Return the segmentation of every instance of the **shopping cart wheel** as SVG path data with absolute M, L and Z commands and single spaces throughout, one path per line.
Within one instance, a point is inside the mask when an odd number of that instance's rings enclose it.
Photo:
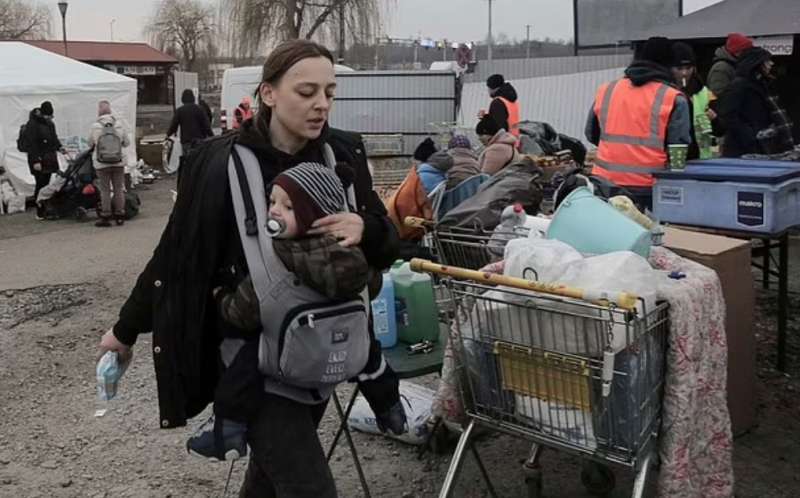
M 527 498 L 541 498 L 543 495 L 543 481 L 541 467 L 537 464 L 533 466 L 525 465 L 523 467 L 524 478 L 527 489 Z
M 74 219 L 77 221 L 81 222 L 86 220 L 88 215 L 88 211 L 84 208 L 79 206 L 75 210 L 74 215 Z
M 585 460 L 582 465 L 581 478 L 582 483 L 589 493 L 596 496 L 605 496 L 611 493 L 616 484 L 614 473 L 610 468 L 602 464 L 596 462 Z

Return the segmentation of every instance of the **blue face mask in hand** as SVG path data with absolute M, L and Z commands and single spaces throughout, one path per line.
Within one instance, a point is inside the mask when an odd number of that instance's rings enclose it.
M 97 399 L 101 402 L 108 402 L 116 396 L 119 382 L 122 376 L 128 367 L 129 361 L 123 363 L 119 361 L 118 353 L 114 351 L 107 351 L 100 359 L 96 367 L 97 387 Z M 101 416 L 106 413 L 104 409 L 96 411 L 95 416 Z M 101 410 L 103 412 L 98 415 Z

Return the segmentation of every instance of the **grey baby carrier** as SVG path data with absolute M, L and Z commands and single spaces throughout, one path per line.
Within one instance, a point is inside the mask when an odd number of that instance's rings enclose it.
M 236 145 L 232 152 L 228 168 L 233 204 L 240 235 L 250 274 L 260 306 L 262 329 L 258 352 L 259 369 L 265 376 L 265 390 L 306 404 L 314 404 L 327 400 L 336 385 L 358 375 L 367 363 L 371 341 L 368 328 L 369 299 L 366 290 L 356 299 L 335 302 L 301 283 L 294 274 L 288 271 L 273 249 L 272 241 L 267 232 L 267 196 L 258 160 L 248 148 Z M 327 165 L 332 168 L 336 165 L 332 150 L 325 145 L 325 158 Z M 352 187 L 348 191 L 351 205 L 355 205 Z M 225 361 L 226 352 L 224 343 L 221 350 Z

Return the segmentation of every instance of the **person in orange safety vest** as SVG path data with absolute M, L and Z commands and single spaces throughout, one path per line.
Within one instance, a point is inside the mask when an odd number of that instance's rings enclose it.
M 234 119 L 232 125 L 232 129 L 238 129 L 245 120 L 250 119 L 253 115 L 253 111 L 251 105 L 251 100 L 249 96 L 244 96 L 239 105 L 234 112 Z
M 667 146 L 671 144 L 691 144 L 691 116 L 689 104 L 685 95 L 676 88 L 670 68 L 672 57 L 671 43 L 668 39 L 655 37 L 648 40 L 635 60 L 625 71 L 624 78 L 601 85 L 596 94 L 594 103 L 590 111 L 586 128 L 586 139 L 599 147 L 591 174 L 602 178 L 625 189 L 640 208 L 652 209 L 652 187 L 654 183 L 653 172 L 666 169 L 668 163 Z
M 504 129 L 512 134 L 515 138 L 519 139 L 520 133 L 519 127 L 520 117 L 520 107 L 516 90 L 510 83 L 506 81 L 502 75 L 498 74 L 494 74 L 487 79 L 487 86 L 489 94 L 492 99 L 488 112 L 484 110 L 479 111 L 479 119 L 488 114 Z

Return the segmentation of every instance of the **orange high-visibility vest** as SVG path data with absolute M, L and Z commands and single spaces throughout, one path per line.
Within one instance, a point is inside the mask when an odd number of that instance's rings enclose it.
M 512 102 L 506 98 L 500 97 L 495 97 L 505 104 L 508 114 L 508 125 L 510 129 L 506 130 L 517 138 L 521 137 L 520 136 L 519 124 L 520 120 L 520 114 L 519 101 Z
M 639 87 L 634 86 L 628 78 L 623 79 L 601 85 L 597 93 L 594 105 L 594 111 L 599 123 L 601 132 L 597 154 L 592 173 L 621 186 L 642 187 L 652 187 L 654 180 L 651 173 L 665 169 L 668 160 L 665 149 L 667 127 L 676 99 L 680 92 L 667 84 L 653 81 Z

